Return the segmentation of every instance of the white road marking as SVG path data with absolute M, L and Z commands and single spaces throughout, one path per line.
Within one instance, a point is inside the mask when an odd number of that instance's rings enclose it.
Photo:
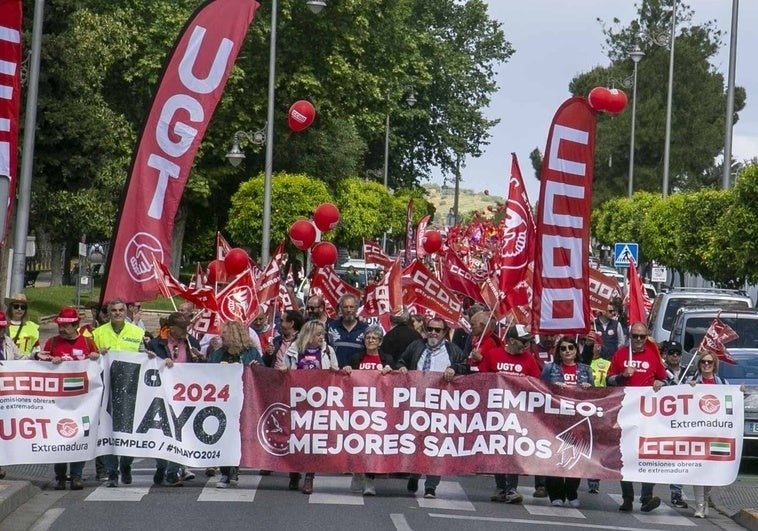
M 429 517 L 438 518 L 501 523 L 526 524 L 539 526 L 546 525 L 555 526 L 557 522 L 549 520 L 533 520 L 513 518 L 504 518 L 462 515 L 429 513 Z M 642 528 L 633 527 L 611 526 L 604 524 L 591 524 L 584 522 L 579 523 L 567 522 L 560 522 L 561 527 L 571 527 L 583 529 L 600 529 L 614 531 L 671 531 L 667 528 L 662 528 L 658 529 L 646 527 Z
M 412 531 L 412 530 L 403 514 L 395 513 L 389 515 L 391 520 L 397 531 Z
M 580 518 L 585 519 L 586 517 L 580 510 L 570 507 L 555 507 L 557 506 L 538 504 L 526 503 L 522 506 L 531 514 L 537 516 L 546 516 L 564 518 Z
M 350 493 L 351 476 L 320 476 L 316 475 L 314 479 L 314 493 L 309 496 L 309 503 L 314 504 L 356 505 L 364 505 L 364 500 L 361 493 Z
M 464 490 L 459 482 L 451 481 L 441 481 L 436 490 L 437 499 L 425 499 L 420 493 L 417 498 L 419 507 L 427 509 L 470 511 L 476 511 L 473 505 L 468 499 Z M 424 488 L 422 483 L 421 487 L 420 491 Z
M 196 501 L 205 502 L 252 502 L 254 501 L 261 478 L 259 475 L 246 475 L 244 474 L 239 476 L 239 480 L 237 486 L 231 486 L 225 489 L 215 488 L 220 476 L 209 478 Z
M 50 509 L 45 512 L 42 517 L 38 519 L 30 529 L 30 531 L 47 531 L 55 522 L 65 511 L 65 508 L 53 508 L 55 509 Z
M 640 505 L 635 499 L 634 510 L 631 514 L 639 521 L 644 524 L 679 526 L 688 526 L 692 527 L 697 525 L 694 521 L 682 515 L 674 509 L 662 502 L 660 506 L 654 510 L 648 513 L 644 513 L 640 512 Z M 623 500 L 621 494 L 607 494 L 620 505 Z
M 152 476 L 133 475 L 133 483 L 129 485 L 118 484 L 116 488 L 107 488 L 104 483 L 86 497 L 84 501 L 132 502 L 137 501 L 141 501 L 144 496 L 148 494 L 153 483 Z

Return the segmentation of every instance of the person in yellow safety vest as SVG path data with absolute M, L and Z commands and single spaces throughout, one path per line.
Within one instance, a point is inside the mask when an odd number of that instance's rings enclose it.
M 126 321 L 127 313 L 126 303 L 120 299 L 113 299 L 108 304 L 108 313 L 111 320 L 93 329 L 93 339 L 101 355 L 110 351 L 145 352 L 144 331 L 137 326 Z M 103 458 L 107 478 L 106 487 L 117 487 L 120 473 L 122 484 L 127 485 L 132 483 L 131 465 L 135 457 L 123 455 L 119 456 L 106 454 Z
M 144 352 L 145 348 L 143 340 L 144 336 L 144 331 L 137 326 L 126 321 L 127 312 L 126 303 L 119 299 L 114 299 L 108 303 L 108 313 L 110 320 L 94 329 L 92 333 L 95 342 L 101 354 L 105 354 L 110 350 L 116 351 L 139 352 Z
M 9 318 L 10 324 L 8 334 L 24 355 L 28 356 L 33 355 L 40 351 L 39 336 L 39 326 L 28 319 L 28 302 L 25 294 L 19 293 L 13 295 L 7 302 L 9 309 Z

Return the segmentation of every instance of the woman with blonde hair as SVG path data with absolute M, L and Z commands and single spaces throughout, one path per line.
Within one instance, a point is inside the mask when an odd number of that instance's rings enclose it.
M 246 366 L 255 365 L 264 365 L 260 352 L 254 346 L 247 329 L 243 324 L 237 321 L 229 321 L 222 324 L 220 334 L 222 345 L 212 353 L 208 361 L 210 363 L 241 363 Z M 227 488 L 231 485 L 236 485 L 239 473 L 239 467 L 220 466 L 221 476 L 215 488 Z
M 286 353 L 282 370 L 315 369 L 329 370 L 335 372 L 339 371 L 339 367 L 334 350 L 325 343 L 325 328 L 323 322 L 316 320 L 311 320 L 304 324 L 296 340 L 291 344 Z M 306 494 L 313 494 L 313 480 L 316 473 L 306 472 L 302 492 Z M 301 474 L 293 471 L 290 475 L 289 490 L 297 490 Z
M 687 380 L 691 386 L 700 385 L 725 385 L 729 383 L 726 379 L 718 376 L 719 361 L 717 356 L 709 352 L 699 352 L 699 357 L 697 361 L 697 372 Z M 708 514 L 708 500 L 712 486 L 693 485 L 696 505 L 696 510 L 694 516 L 697 518 L 705 518 Z

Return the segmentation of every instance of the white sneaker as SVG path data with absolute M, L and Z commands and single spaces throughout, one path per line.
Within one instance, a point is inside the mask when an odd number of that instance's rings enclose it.
M 227 489 L 230 485 L 230 480 L 229 476 L 225 475 L 222 475 L 220 480 L 216 483 L 216 488 L 223 489 Z
M 194 473 L 187 469 L 183 469 L 181 474 L 180 475 L 180 479 L 185 481 L 195 479 L 195 476 L 196 477 Z
M 563 500 L 557 499 L 556 499 L 551 502 L 552 507 L 553 506 L 558 507 L 563 507 L 564 505 Z
M 569 505 L 571 507 L 576 508 L 580 507 L 580 502 L 577 497 L 576 499 L 571 500 L 567 500 L 567 505 Z
M 376 492 L 375 483 L 374 479 L 370 478 L 365 478 L 363 489 L 363 496 L 376 496 Z
M 350 488 L 351 492 L 358 493 L 362 492 L 364 489 L 364 485 L 365 475 L 361 473 L 354 473 L 351 481 Z

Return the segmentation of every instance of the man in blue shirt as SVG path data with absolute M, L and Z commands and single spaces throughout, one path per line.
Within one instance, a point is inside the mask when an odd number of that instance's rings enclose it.
M 339 298 L 338 306 L 340 317 L 327 323 L 326 328 L 327 343 L 334 349 L 340 368 L 346 366 L 353 355 L 364 350 L 364 333 L 367 327 L 366 323 L 357 320 L 357 312 L 359 308 L 359 299 L 351 294 L 346 294 Z

